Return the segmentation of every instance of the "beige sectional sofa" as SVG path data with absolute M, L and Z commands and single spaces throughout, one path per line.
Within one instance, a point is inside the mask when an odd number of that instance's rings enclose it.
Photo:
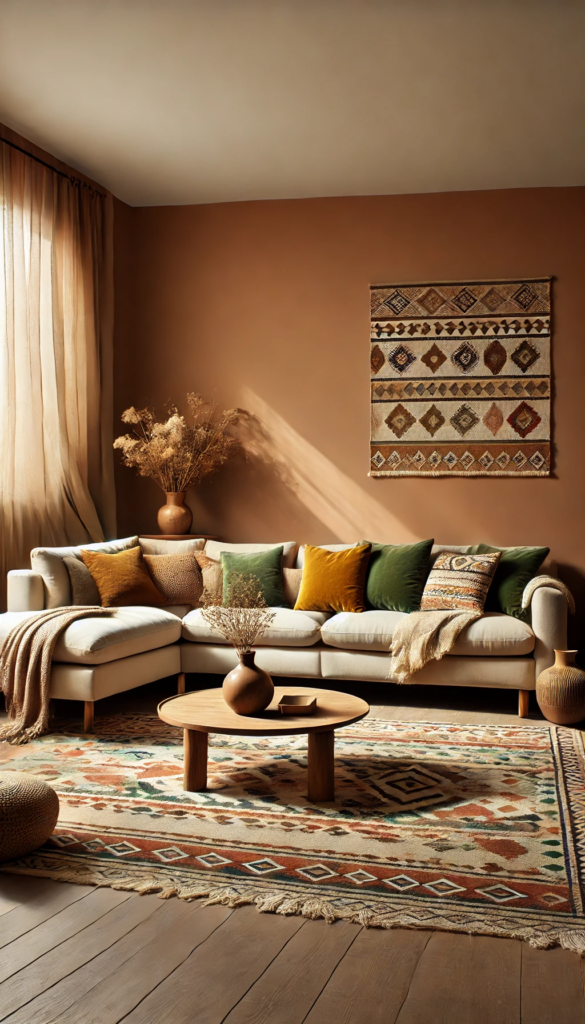
M 91 728 L 94 701 L 177 673 L 182 690 L 186 673 L 225 675 L 238 662 L 235 650 L 207 627 L 200 610 L 181 607 L 159 609 L 141 606 L 115 609 L 113 616 L 83 619 L 66 628 L 54 653 L 50 697 L 85 701 L 85 727 Z M 490 613 L 465 628 L 448 657 L 428 665 L 413 678 L 413 684 L 448 685 L 518 689 L 520 696 L 520 715 L 526 714 L 528 691 L 533 690 L 539 673 L 554 662 L 554 648 L 566 648 L 567 610 L 565 598 L 555 589 L 542 587 L 533 596 L 531 626 L 508 615 Z M 257 663 L 272 675 L 308 679 L 392 682 L 388 652 L 393 632 L 404 613 L 385 611 L 334 614 L 279 608 L 268 632 L 257 642 Z M 16 621 L 44 608 L 71 604 L 70 582 L 63 556 L 80 552 L 78 548 L 44 548 L 31 552 L 31 570 L 16 570 L 8 573 L 8 611 L 0 616 L 0 646 Z M 229 545 L 195 539 L 187 541 L 139 540 L 147 554 L 204 549 L 211 558 L 218 559 L 222 550 L 257 551 L 274 545 Z M 301 569 L 303 565 L 303 548 L 290 541 L 284 545 L 283 565 Z M 137 542 L 137 537 L 85 548 L 113 551 Z M 549 558 L 539 572 L 556 576 L 556 564 Z M 456 546 L 435 546 L 432 552 L 465 550 Z M 324 545 L 330 550 L 340 550 L 352 545 Z

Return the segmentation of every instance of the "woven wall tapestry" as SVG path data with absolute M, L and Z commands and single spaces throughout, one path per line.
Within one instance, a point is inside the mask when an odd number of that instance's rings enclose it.
M 551 278 L 529 280 L 371 286 L 371 476 L 548 476 L 550 472 L 550 348 Z

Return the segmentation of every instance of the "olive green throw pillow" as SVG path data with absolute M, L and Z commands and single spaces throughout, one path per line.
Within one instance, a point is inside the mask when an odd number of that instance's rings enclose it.
M 550 550 L 548 547 L 520 547 L 498 548 L 485 544 L 480 544 L 467 548 L 467 554 L 487 554 L 501 550 L 501 557 L 488 593 L 485 606 L 485 612 L 493 611 L 502 612 L 530 623 L 530 609 L 522 609 L 522 596 L 527 583 L 535 576 Z
M 258 578 L 260 585 L 260 589 L 268 607 L 286 607 L 282 576 L 282 567 L 283 545 L 265 551 L 252 553 L 244 553 L 222 552 L 220 556 L 223 573 L 223 592 L 225 605 L 230 586 L 230 576 L 235 573 L 245 575 L 251 574 Z
M 429 561 L 434 540 L 430 539 L 412 544 L 396 545 L 372 544 L 372 549 L 366 582 L 365 595 L 367 609 L 375 609 L 397 611 L 408 613 L 419 610 L 422 596 L 429 569 Z

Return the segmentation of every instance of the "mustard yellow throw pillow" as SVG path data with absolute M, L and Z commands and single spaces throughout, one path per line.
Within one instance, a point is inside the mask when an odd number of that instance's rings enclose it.
M 81 550 L 81 558 L 89 570 L 97 586 L 103 607 L 139 605 L 160 606 L 164 605 L 164 598 L 151 579 L 145 564 L 140 545 L 114 554 L 85 550 Z
M 369 543 L 339 551 L 331 551 L 309 545 L 305 545 L 305 560 L 300 589 L 295 606 L 296 610 L 314 610 L 330 612 L 365 612 L 364 587 L 371 547 Z

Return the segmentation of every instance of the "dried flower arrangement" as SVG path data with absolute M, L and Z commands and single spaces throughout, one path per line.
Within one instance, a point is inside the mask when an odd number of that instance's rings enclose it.
M 240 656 L 250 651 L 252 646 L 271 624 L 276 614 L 269 609 L 263 596 L 258 578 L 252 574 L 232 573 L 224 605 L 220 596 L 216 593 L 211 593 L 205 590 L 201 599 L 201 613 L 206 622 L 232 644 Z
M 167 419 L 161 422 L 156 420 L 154 411 L 149 408 L 138 410 L 132 406 L 122 414 L 122 421 L 132 426 L 132 431 L 115 439 L 114 448 L 121 450 L 123 465 L 137 468 L 140 475 L 151 478 L 167 493 L 180 493 L 197 484 L 204 478 L 216 472 L 232 457 L 242 451 L 241 441 L 231 432 L 239 423 L 251 421 L 253 417 L 243 409 L 224 410 L 218 417 L 216 404 L 206 401 L 200 394 L 188 393 L 187 400 L 191 416 L 191 423 L 173 406 L 168 409 Z

